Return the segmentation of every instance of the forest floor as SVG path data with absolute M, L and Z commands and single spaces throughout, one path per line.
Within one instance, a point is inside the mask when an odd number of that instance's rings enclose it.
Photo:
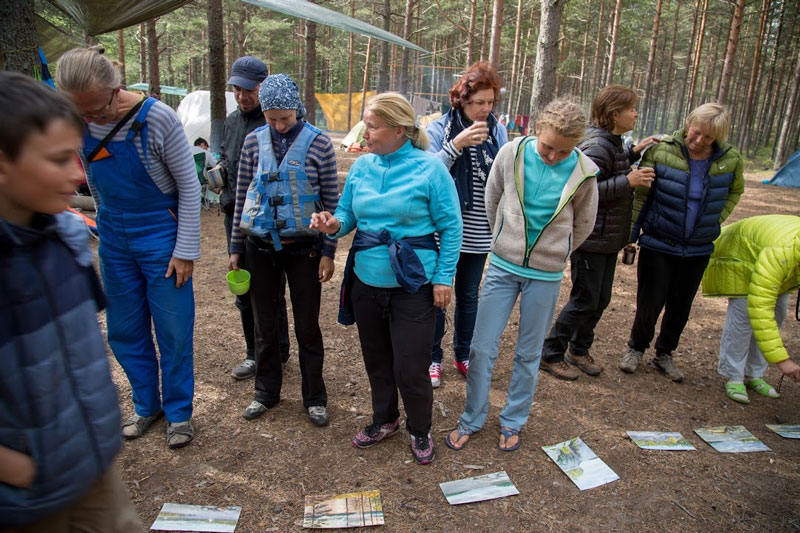
M 752 393 L 750 406 L 730 402 L 723 393 L 724 379 L 716 373 L 718 347 L 727 301 L 698 296 L 675 358 L 687 376 L 679 385 L 643 366 L 632 376 L 617 370 L 617 361 L 624 351 L 635 309 L 635 266 L 618 265 L 612 302 L 599 324 L 592 354 L 606 368 L 598 378 L 583 375 L 575 382 L 560 381 L 541 373 L 529 422 L 521 434 L 522 446 L 512 454 L 499 451 L 497 418 L 508 384 L 519 316 L 515 308 L 503 337 L 491 392 L 489 421 L 463 451 L 455 452 L 444 446 L 444 436 L 455 424 L 464 404 L 465 381 L 452 366 L 452 343 L 446 342 L 443 385 L 434 391 L 433 434 L 438 457 L 430 466 L 414 464 L 405 431 L 366 451 L 353 448 L 350 438 L 371 421 L 370 393 L 355 327 L 337 325 L 337 297 L 349 238 L 341 239 L 333 281 L 323 285 L 321 323 L 326 349 L 325 376 L 331 425 L 320 429 L 310 425 L 302 406 L 296 344 L 292 336 L 292 357 L 285 369 L 281 403 L 253 422 L 240 416 L 253 397 L 253 381 L 234 381 L 229 372 L 245 355 L 238 312 L 225 281 L 227 258 L 222 216 L 213 211 L 202 213 L 202 259 L 196 263 L 193 283 L 196 296 L 194 442 L 183 450 L 168 450 L 163 418 L 143 438 L 125 443 L 117 461 L 143 522 L 149 527 L 165 502 L 243 507 L 237 532 L 301 531 L 304 496 L 380 489 L 387 532 L 526 531 L 799 531 L 800 523 L 800 441 L 784 439 L 764 427 L 766 423 L 800 423 L 800 384 L 783 381 L 780 400 L 770 400 Z M 540 448 L 578 436 L 621 477 L 617 482 L 580 492 Z M 479 503 L 449 506 L 438 483 L 503 470 L 507 473 L 521 494 Z M 749 173 L 746 191 L 730 220 L 772 212 L 800 214 L 800 190 L 761 185 L 769 173 Z M 742 424 L 773 451 L 760 453 L 728 454 L 715 451 L 694 433 L 693 428 Z M 678 431 L 696 447 L 696 452 L 642 451 L 626 435 L 626 430 Z M 800 323 L 794 320 L 795 295 L 782 333 L 790 353 L 800 356 Z M 115 360 L 112 373 L 120 393 L 123 418 L 132 414 L 129 384 Z M 337 150 L 342 183 L 355 156 Z M 558 311 L 568 298 L 570 282 L 568 271 L 561 288 Z M 772 384 L 778 384 L 779 373 L 773 365 L 765 376 Z

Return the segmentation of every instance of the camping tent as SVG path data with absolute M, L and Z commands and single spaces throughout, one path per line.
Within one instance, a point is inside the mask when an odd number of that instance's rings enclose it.
M 785 165 L 778 170 L 770 180 L 765 180 L 764 183 L 772 185 L 787 187 L 795 187 L 800 188 L 800 149 L 791 156 L 789 158 Z
M 191 145 L 198 136 L 210 141 L 210 126 L 211 122 L 210 113 L 210 91 L 194 91 L 185 96 L 178 106 L 177 111 L 178 116 L 184 127 L 184 132 Z M 237 105 L 234 96 L 232 92 L 226 92 L 226 115 L 237 109 Z

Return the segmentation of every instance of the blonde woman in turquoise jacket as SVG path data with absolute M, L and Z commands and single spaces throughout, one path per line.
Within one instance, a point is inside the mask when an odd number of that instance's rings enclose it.
M 780 396 L 762 377 L 769 363 L 777 364 L 782 373 L 800 381 L 800 367 L 792 361 L 781 339 L 779 329 L 787 313 L 787 305 L 790 293 L 800 287 L 800 217 L 788 215 L 764 215 L 744 219 L 723 228 L 702 280 L 703 296 L 724 296 L 729 298 L 728 309 L 720 343 L 719 373 L 729 379 L 725 386 L 727 396 L 734 401 L 749 404 L 748 388 L 772 399 Z

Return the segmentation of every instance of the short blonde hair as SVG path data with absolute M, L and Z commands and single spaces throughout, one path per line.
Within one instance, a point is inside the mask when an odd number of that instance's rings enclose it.
M 416 123 L 414 110 L 410 104 L 401 94 L 394 92 L 386 92 L 375 95 L 368 100 L 365 109 L 370 111 L 377 116 L 389 127 L 405 127 L 405 135 L 411 142 L 414 147 L 423 150 L 428 149 L 429 143 L 427 135 L 422 127 Z
M 55 79 L 60 89 L 69 93 L 78 93 L 98 88 L 118 89 L 120 85 L 120 77 L 119 72 L 114 62 L 104 55 L 104 47 L 89 47 L 87 48 L 74 48 L 62 55 L 58 63 Z
M 581 106 L 573 100 L 568 98 L 559 98 L 549 103 L 540 113 L 536 121 L 536 129 L 539 133 L 543 128 L 548 127 L 561 136 L 580 140 L 584 137 L 587 121 L 585 114 Z
M 693 125 L 704 126 L 708 129 L 708 133 L 718 142 L 726 142 L 729 134 L 731 118 L 728 108 L 724 105 L 717 103 L 705 103 L 692 110 L 686 118 L 685 123 L 685 129 L 687 130 Z

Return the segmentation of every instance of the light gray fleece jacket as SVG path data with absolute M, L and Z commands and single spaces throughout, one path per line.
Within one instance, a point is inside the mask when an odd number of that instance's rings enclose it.
M 595 176 L 599 168 L 577 148 L 578 161 L 563 189 L 558 207 L 541 231 L 535 241 L 529 243 L 527 227 L 528 221 L 524 205 L 524 189 L 526 184 L 523 152 L 528 142 L 535 139 L 531 136 L 524 136 L 504 145 L 499 151 L 492 167 L 486 184 L 485 201 L 486 212 L 493 235 L 492 252 L 505 260 L 524 267 L 553 272 L 564 270 L 571 252 L 582 244 L 593 230 L 597 209 L 598 195 Z

